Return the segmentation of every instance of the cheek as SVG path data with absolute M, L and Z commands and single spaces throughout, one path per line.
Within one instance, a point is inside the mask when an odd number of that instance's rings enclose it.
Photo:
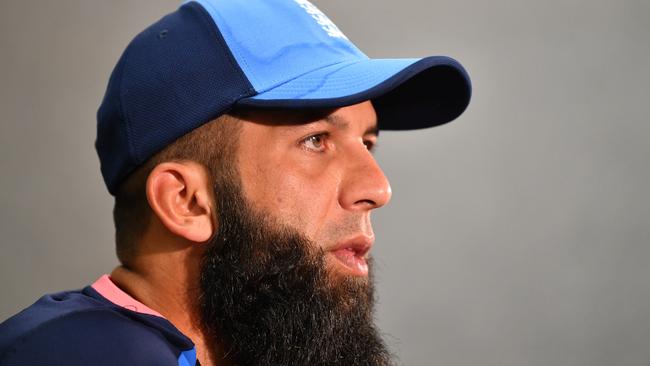
M 257 162 L 249 165 L 249 169 L 243 169 L 242 174 L 243 187 L 246 195 L 257 207 L 261 208 L 277 219 L 295 228 L 311 239 L 315 239 L 318 233 L 327 223 L 337 205 L 338 179 L 326 166 L 319 166 L 294 159 L 289 159 L 285 155 L 285 159 L 279 159 L 283 163 L 277 163 L 278 160 L 272 159 Z
M 272 193 L 276 199 L 276 208 L 282 219 L 287 223 L 301 231 L 311 239 L 315 239 L 317 233 L 327 222 L 336 206 L 337 199 L 336 198 L 337 191 L 335 182 L 328 182 L 321 177 L 313 177 L 294 173 L 281 174 L 278 178 L 278 182 L 281 182 L 276 190 Z

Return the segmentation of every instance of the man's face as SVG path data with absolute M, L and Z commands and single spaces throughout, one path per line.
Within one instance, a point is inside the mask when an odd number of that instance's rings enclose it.
M 266 111 L 250 112 L 242 116 L 243 121 L 239 144 L 238 166 L 245 198 L 259 209 L 269 213 L 276 220 L 295 229 L 321 248 L 326 253 L 325 260 L 330 273 L 357 277 L 364 282 L 368 274 L 367 256 L 374 240 L 370 219 L 371 210 L 382 206 L 390 200 L 391 192 L 390 185 L 371 153 L 377 139 L 377 117 L 370 101 L 316 115 L 297 112 L 272 112 Z
M 368 149 L 376 140 L 374 111 L 369 102 L 307 119 L 295 113 L 258 113 L 239 116 L 249 120 L 242 123 L 236 167 L 214 176 L 214 193 L 219 230 L 206 248 L 201 268 L 200 295 L 202 319 L 232 363 L 240 365 L 390 365 L 390 355 L 374 325 L 373 312 L 374 295 L 367 255 L 373 240 L 369 212 L 390 200 L 390 187 Z

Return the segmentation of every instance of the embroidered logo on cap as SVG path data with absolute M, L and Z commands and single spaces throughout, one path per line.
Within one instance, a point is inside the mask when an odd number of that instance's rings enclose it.
M 305 10 L 321 27 L 330 37 L 337 38 L 348 39 L 336 25 L 322 12 L 314 5 L 307 0 L 294 0 L 297 4 Z

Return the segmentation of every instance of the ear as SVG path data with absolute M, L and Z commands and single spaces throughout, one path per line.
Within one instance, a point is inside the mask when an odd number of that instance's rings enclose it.
M 212 237 L 215 229 L 215 224 L 213 220 L 212 193 L 210 180 L 207 170 L 203 165 L 190 161 L 178 161 L 174 162 L 165 162 L 156 166 L 148 176 L 146 184 L 146 195 L 152 210 L 162 223 L 170 232 L 193 242 L 206 242 Z

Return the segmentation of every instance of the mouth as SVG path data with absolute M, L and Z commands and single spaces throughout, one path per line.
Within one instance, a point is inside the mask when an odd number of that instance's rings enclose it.
M 358 237 L 354 239 L 344 241 L 335 246 L 335 248 L 330 251 L 334 260 L 338 266 L 342 267 L 344 271 L 352 275 L 359 276 L 367 276 L 369 271 L 368 260 L 368 254 L 372 246 L 373 238 L 365 237 Z

